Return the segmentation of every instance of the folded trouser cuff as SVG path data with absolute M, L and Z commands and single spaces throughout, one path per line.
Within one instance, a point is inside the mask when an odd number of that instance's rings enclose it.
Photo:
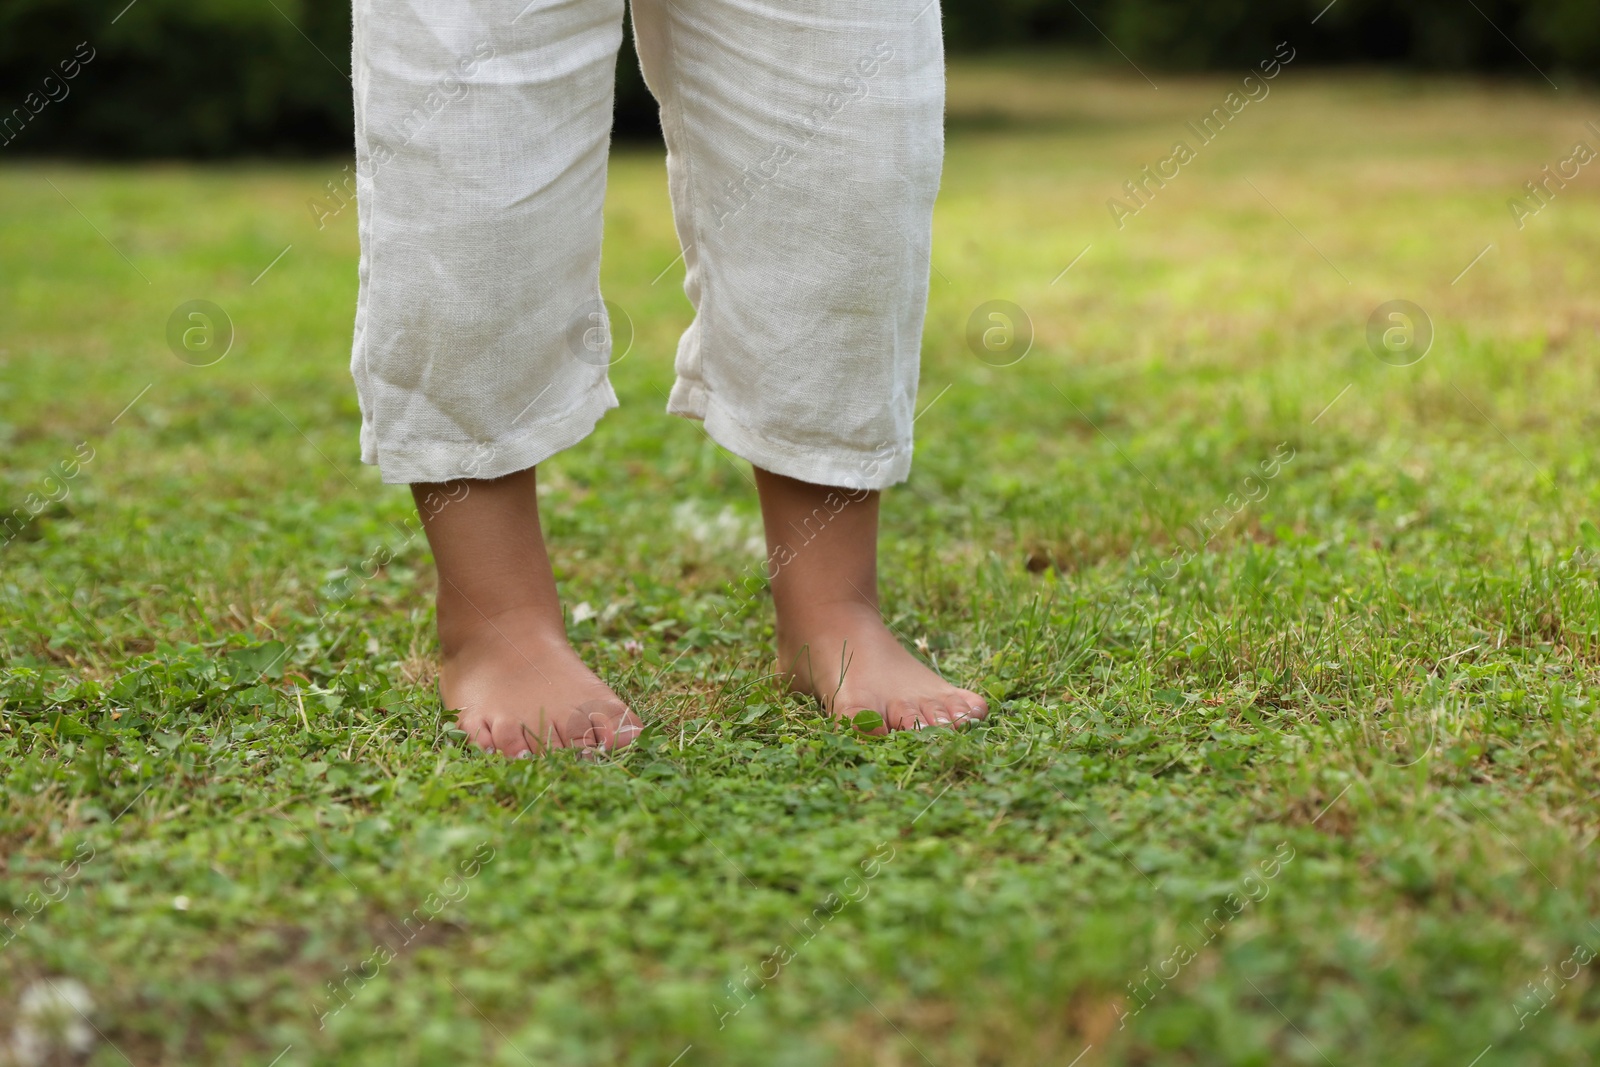
M 488 442 L 438 442 L 407 450 L 380 447 L 371 423 L 363 423 L 361 435 L 362 461 L 379 466 L 384 483 L 399 484 L 442 482 L 462 478 L 493 479 L 532 467 L 587 438 L 605 412 L 618 406 L 618 400 L 608 380 L 602 377 L 584 395 L 578 404 L 561 415 Z
M 886 442 L 871 451 L 842 447 L 829 448 L 784 441 L 744 424 L 701 383 L 679 378 L 672 391 L 667 408 L 669 413 L 703 421 L 707 435 L 720 447 L 764 470 L 814 484 L 854 489 L 881 490 L 904 481 L 909 475 L 912 458 L 911 442 Z

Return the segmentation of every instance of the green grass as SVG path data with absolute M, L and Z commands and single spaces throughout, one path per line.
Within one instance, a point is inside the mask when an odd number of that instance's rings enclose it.
M 26 989 L 72 977 L 92 994 L 96 1064 L 631 1064 L 1068 1064 L 1222 1064 L 1570 1065 L 1600 1047 L 1600 995 L 1583 955 L 1600 949 L 1595 802 L 1600 761 L 1600 543 L 1594 406 L 1600 374 L 1600 196 L 1590 167 L 1519 231 L 1505 201 L 1591 131 L 1600 103 L 1573 90 L 1319 73 L 1293 66 L 1120 231 L 1105 203 L 1237 82 L 1126 74 L 1027 59 L 955 70 L 947 171 L 938 211 L 915 475 L 885 499 L 885 598 L 892 625 L 950 676 L 987 692 L 997 714 L 967 732 L 856 736 L 772 688 L 769 603 L 737 596 L 758 514 L 744 466 L 662 411 L 675 339 L 688 320 L 659 156 L 623 149 L 613 158 L 605 286 L 638 333 L 612 377 L 625 406 L 540 476 L 564 600 L 593 606 L 574 638 L 651 727 L 615 761 L 496 761 L 464 748 L 433 696 L 431 568 L 405 493 L 356 463 L 356 404 L 347 373 L 357 253 L 353 208 L 317 228 L 307 204 L 343 165 L 86 168 L 9 161 L 0 172 L 0 502 L 40 513 L 2 550 L 0 906 L 20 914 L 0 951 L 0 1038 Z M 1378 361 L 1363 338 L 1369 312 L 1392 298 L 1422 304 L 1436 328 L 1431 352 L 1406 368 Z M 221 363 L 187 366 L 165 344 L 167 316 L 191 298 L 225 307 L 237 337 Z M 1026 308 L 1036 340 L 1020 363 L 990 367 L 963 340 L 972 309 L 995 298 Z M 1185 563 L 1175 538 L 1219 507 L 1228 521 Z M 73 477 L 48 480 L 83 442 L 94 455 Z

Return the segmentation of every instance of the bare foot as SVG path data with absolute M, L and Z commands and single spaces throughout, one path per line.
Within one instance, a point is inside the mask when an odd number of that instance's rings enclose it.
M 454 633 L 456 647 L 445 652 L 439 689 L 446 708 L 458 711 L 457 725 L 480 748 L 513 757 L 530 756 L 559 746 L 608 751 L 629 744 L 641 733 L 641 722 L 600 678 L 584 665 L 561 632 L 551 633 L 537 611 L 513 609 L 491 618 L 478 618 L 475 625 L 441 628 Z
M 813 609 L 803 622 L 780 625 L 778 642 L 781 670 L 788 674 L 791 690 L 816 696 L 832 716 L 851 717 L 864 709 L 879 713 L 885 726 L 872 732 L 954 725 L 985 718 L 988 703 L 978 694 L 950 684 L 906 650 L 882 621 L 875 606 L 857 601 Z
M 885 730 L 957 724 L 987 716 L 987 703 L 981 696 L 948 683 L 907 651 L 883 622 L 877 602 L 876 561 L 879 495 L 876 491 L 847 490 L 803 482 L 758 468 L 756 472 L 769 550 L 767 566 L 777 614 L 779 671 L 788 676 L 791 689 L 816 696 L 831 714 L 847 718 L 867 709 L 882 716 Z
M 562 746 L 606 751 L 630 743 L 642 732 L 640 723 L 618 696 L 584 665 L 566 639 L 563 616 L 539 520 L 533 468 L 497 479 L 412 485 L 438 571 L 438 630 L 443 656 L 440 690 L 445 707 L 459 711 L 457 722 L 475 745 L 510 756 L 527 756 Z

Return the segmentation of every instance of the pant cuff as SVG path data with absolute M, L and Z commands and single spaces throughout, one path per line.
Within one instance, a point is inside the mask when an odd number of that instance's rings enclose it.
M 440 482 L 463 478 L 493 479 L 532 467 L 579 442 L 591 433 L 601 416 L 619 404 L 609 380 L 603 377 L 586 393 L 579 404 L 564 414 L 489 442 L 435 442 L 409 449 L 379 448 L 373 427 L 364 421 L 361 430 L 362 463 L 379 466 L 384 484 Z
M 778 440 L 740 422 L 703 384 L 680 377 L 675 383 L 667 404 L 668 413 L 703 421 L 706 432 L 717 445 L 763 469 L 809 483 L 851 489 L 880 490 L 902 482 L 909 476 L 912 458 L 911 441 L 886 442 L 874 449 L 821 448 Z

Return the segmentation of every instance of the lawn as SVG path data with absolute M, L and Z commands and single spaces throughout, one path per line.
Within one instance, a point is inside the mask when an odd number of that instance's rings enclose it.
M 0 167 L 0 494 L 8 519 L 0 571 L 0 843 L 0 1037 L 23 1063 L 42 1000 L 81 997 L 70 1017 L 94 1064 L 994 1065 L 1574 1065 L 1600 1047 L 1595 799 L 1600 768 L 1600 426 L 1600 192 L 1592 165 L 1536 203 L 1522 187 L 1600 139 L 1600 99 L 1563 87 L 1319 72 L 1291 63 L 1208 144 L 1189 129 L 1241 83 L 1022 57 L 954 68 L 912 480 L 885 497 L 884 598 L 896 632 L 949 677 L 988 693 L 996 714 L 972 730 L 866 737 L 773 687 L 769 599 L 742 595 L 760 527 L 747 467 L 663 409 L 676 337 L 689 320 L 659 154 L 621 146 L 612 161 L 604 288 L 632 322 L 633 347 L 612 371 L 624 407 L 540 473 L 544 513 L 575 641 L 649 725 L 643 740 L 611 761 L 500 761 L 464 747 L 434 695 L 431 567 L 406 494 L 356 462 L 357 405 L 347 370 L 358 248 L 340 160 L 300 165 L 94 167 L 9 160 Z M 224 309 L 228 330 L 169 344 L 169 318 L 193 299 Z M 1176 174 L 1135 202 L 1123 187 L 1147 165 Z M 1368 320 L 1395 299 L 1424 308 L 1423 320 Z

